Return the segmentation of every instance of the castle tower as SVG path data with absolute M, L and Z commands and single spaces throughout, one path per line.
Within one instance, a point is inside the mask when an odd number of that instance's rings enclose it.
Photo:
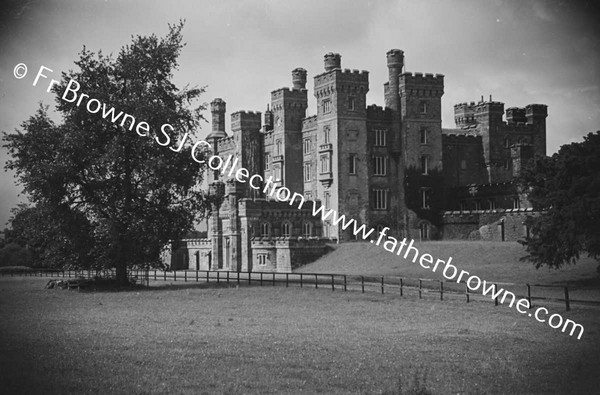
M 211 102 L 212 128 L 211 133 L 206 137 L 206 141 L 212 146 L 214 155 L 219 153 L 218 141 L 223 138 L 227 137 L 227 133 L 225 131 L 225 125 L 226 103 L 220 98 L 216 98 Z M 219 179 L 219 175 L 218 170 L 209 175 L 209 182 L 216 181 Z
M 303 193 L 303 182 L 301 169 L 302 157 L 302 121 L 306 114 L 308 95 L 306 88 L 306 70 L 299 68 L 292 70 L 292 88 L 281 88 L 271 92 L 271 106 L 274 121 L 273 125 L 272 144 L 264 150 L 268 152 L 271 162 L 267 166 L 277 185 L 284 186 L 293 192 Z
M 341 215 L 352 218 L 359 222 L 367 223 L 369 206 L 367 141 L 366 120 L 366 95 L 369 89 L 368 72 L 341 68 L 341 55 L 333 53 L 329 53 L 324 56 L 324 66 L 325 72 L 314 77 L 314 93 L 317 101 L 316 131 L 310 144 L 316 151 L 312 165 L 314 178 L 316 176 L 316 197 L 330 209 L 334 209 Z M 341 229 L 326 223 L 324 227 L 325 235 L 342 240 L 350 240 L 350 234 L 341 232 Z
M 245 168 L 252 175 L 262 173 L 263 145 L 263 135 L 261 132 L 262 117 L 260 112 L 244 111 L 239 111 L 231 114 L 231 127 L 235 143 L 236 155 L 239 161 L 236 169 Z M 239 192 L 239 198 L 245 198 L 258 197 L 258 191 L 250 187 L 250 183 L 245 183 L 242 192 Z
M 400 111 L 399 82 L 399 77 L 404 66 L 404 51 L 397 49 L 393 49 L 387 52 L 387 63 L 389 78 L 384 90 L 385 100 L 385 105 L 392 111 L 392 124 L 390 136 L 392 151 L 397 154 L 400 154 L 401 150 L 401 137 L 400 122 L 401 116 Z
M 503 133 L 501 132 L 503 125 L 504 103 L 492 101 L 490 96 L 490 101 L 482 101 L 477 104 L 474 109 L 475 113 L 475 119 L 478 125 L 478 133 L 482 136 L 483 153 L 484 161 L 488 177 L 487 182 L 495 182 L 504 181 L 508 174 L 505 170 L 503 164 L 508 160 L 503 143 Z
M 534 155 L 545 156 L 546 154 L 546 119 L 548 114 L 546 105 L 540 104 L 528 104 L 525 109 L 525 114 L 527 121 L 527 123 L 533 125 L 536 129 L 536 135 L 534 139 Z

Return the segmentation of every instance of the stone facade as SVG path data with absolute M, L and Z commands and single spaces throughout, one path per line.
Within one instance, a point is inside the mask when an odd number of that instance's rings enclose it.
M 221 98 L 211 102 L 212 130 L 206 139 L 223 159 L 231 155 L 251 174 L 260 174 L 265 181 L 272 176 L 275 184 L 301 196 L 308 202 L 302 209 L 274 198 L 215 171 L 208 176 L 211 194 L 220 198 L 213 202 L 208 240 L 183 240 L 175 244 L 171 261 L 176 267 L 253 271 L 289 271 L 325 252 L 327 241 L 349 241 L 355 238 L 352 232 L 312 216 L 312 201 L 378 230 L 388 226 L 390 235 L 420 239 L 445 238 L 500 240 L 518 239 L 526 233 L 522 225 L 525 215 L 533 215 L 525 197 L 513 182 L 524 163 L 535 155 L 546 155 L 546 105 L 536 104 L 504 110 L 504 103 L 491 100 L 454 105 L 456 128 L 442 129 L 441 118 L 444 75 L 413 73 L 404 71 L 404 51 L 394 49 L 385 54 L 389 79 L 384 85 L 385 106 L 367 105 L 366 96 L 369 88 L 369 72 L 342 68 L 340 54 L 329 53 L 324 56 L 324 71 L 314 76 L 315 115 L 308 116 L 307 70 L 300 68 L 292 70 L 292 87 L 273 90 L 265 113 L 241 111 L 231 114 L 231 134 L 225 131 L 226 104 Z

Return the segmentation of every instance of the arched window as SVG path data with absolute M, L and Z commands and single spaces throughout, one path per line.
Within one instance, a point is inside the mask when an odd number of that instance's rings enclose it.
M 430 227 L 429 223 L 425 222 L 422 222 L 420 226 L 420 236 L 421 240 L 429 240 L 430 238 Z
M 270 235 L 270 224 L 266 222 L 263 222 L 261 225 L 261 236 L 264 237 L 269 237 Z
M 303 235 L 304 237 L 308 237 L 312 236 L 312 224 L 309 222 L 304 222 L 303 225 Z
M 283 237 L 290 237 L 291 235 L 291 225 L 289 221 L 285 221 L 282 225 L 282 229 L 281 233 Z

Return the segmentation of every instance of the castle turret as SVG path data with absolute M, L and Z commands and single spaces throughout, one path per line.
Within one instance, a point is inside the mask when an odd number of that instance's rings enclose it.
M 220 98 L 215 98 L 211 103 L 212 125 L 212 131 L 207 137 L 208 140 L 221 139 L 219 138 L 227 137 L 225 130 L 225 123 L 226 103 Z
M 267 132 L 273 130 L 273 114 L 271 110 L 270 111 L 270 107 L 267 103 L 267 108 L 264 114 L 263 119 L 263 126 L 262 130 L 263 132 Z
M 393 49 L 387 52 L 387 63 L 389 75 L 388 84 L 388 91 L 386 95 L 386 106 L 394 110 L 399 110 L 399 77 L 402 71 L 404 64 L 404 51 L 397 49 Z
M 325 72 L 330 71 L 336 69 L 341 69 L 341 55 L 337 53 L 335 53 L 329 52 L 331 53 L 327 53 L 324 57 L 324 62 Z
M 292 76 L 293 88 L 296 89 L 304 89 L 306 88 L 307 76 L 307 72 L 305 69 L 301 68 L 297 68 L 292 71 Z

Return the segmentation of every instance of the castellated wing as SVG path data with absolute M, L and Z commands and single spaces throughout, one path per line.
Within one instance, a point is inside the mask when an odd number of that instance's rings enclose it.
M 287 272 L 315 259 L 326 251 L 326 243 L 362 240 L 366 230 L 373 228 L 370 238 L 386 227 L 388 237 L 422 239 L 446 238 L 453 239 L 516 240 L 529 232 L 523 224 L 526 215 L 536 215 L 514 181 L 524 163 L 536 155 L 546 155 L 546 128 L 547 106 L 532 103 L 524 108 L 511 107 L 504 111 L 504 104 L 493 100 L 461 103 L 454 106 L 455 128 L 442 128 L 441 118 L 444 75 L 404 71 L 404 51 L 394 48 L 386 53 L 388 79 L 384 84 L 385 106 L 368 105 L 366 101 L 369 84 L 369 72 L 342 68 L 341 54 L 327 53 L 324 57 L 324 69 L 313 77 L 316 108 L 308 117 L 307 71 L 299 66 L 292 71 L 292 86 L 273 90 L 265 112 L 238 111 L 231 114 L 231 132 L 225 130 L 226 102 L 218 97 L 211 102 L 212 130 L 206 139 L 222 159 L 235 158 L 238 168 L 246 168 L 250 175 L 260 175 L 260 188 L 253 188 L 248 182 L 240 183 L 226 173 L 211 170 L 208 177 L 214 198 L 207 240 L 178 240 L 167 258 L 171 267 L 204 270 Z M 280 187 L 290 192 L 291 200 L 282 202 L 275 193 Z M 313 215 L 314 208 L 322 207 L 330 216 Z M 364 224 L 364 231 L 356 232 Z

